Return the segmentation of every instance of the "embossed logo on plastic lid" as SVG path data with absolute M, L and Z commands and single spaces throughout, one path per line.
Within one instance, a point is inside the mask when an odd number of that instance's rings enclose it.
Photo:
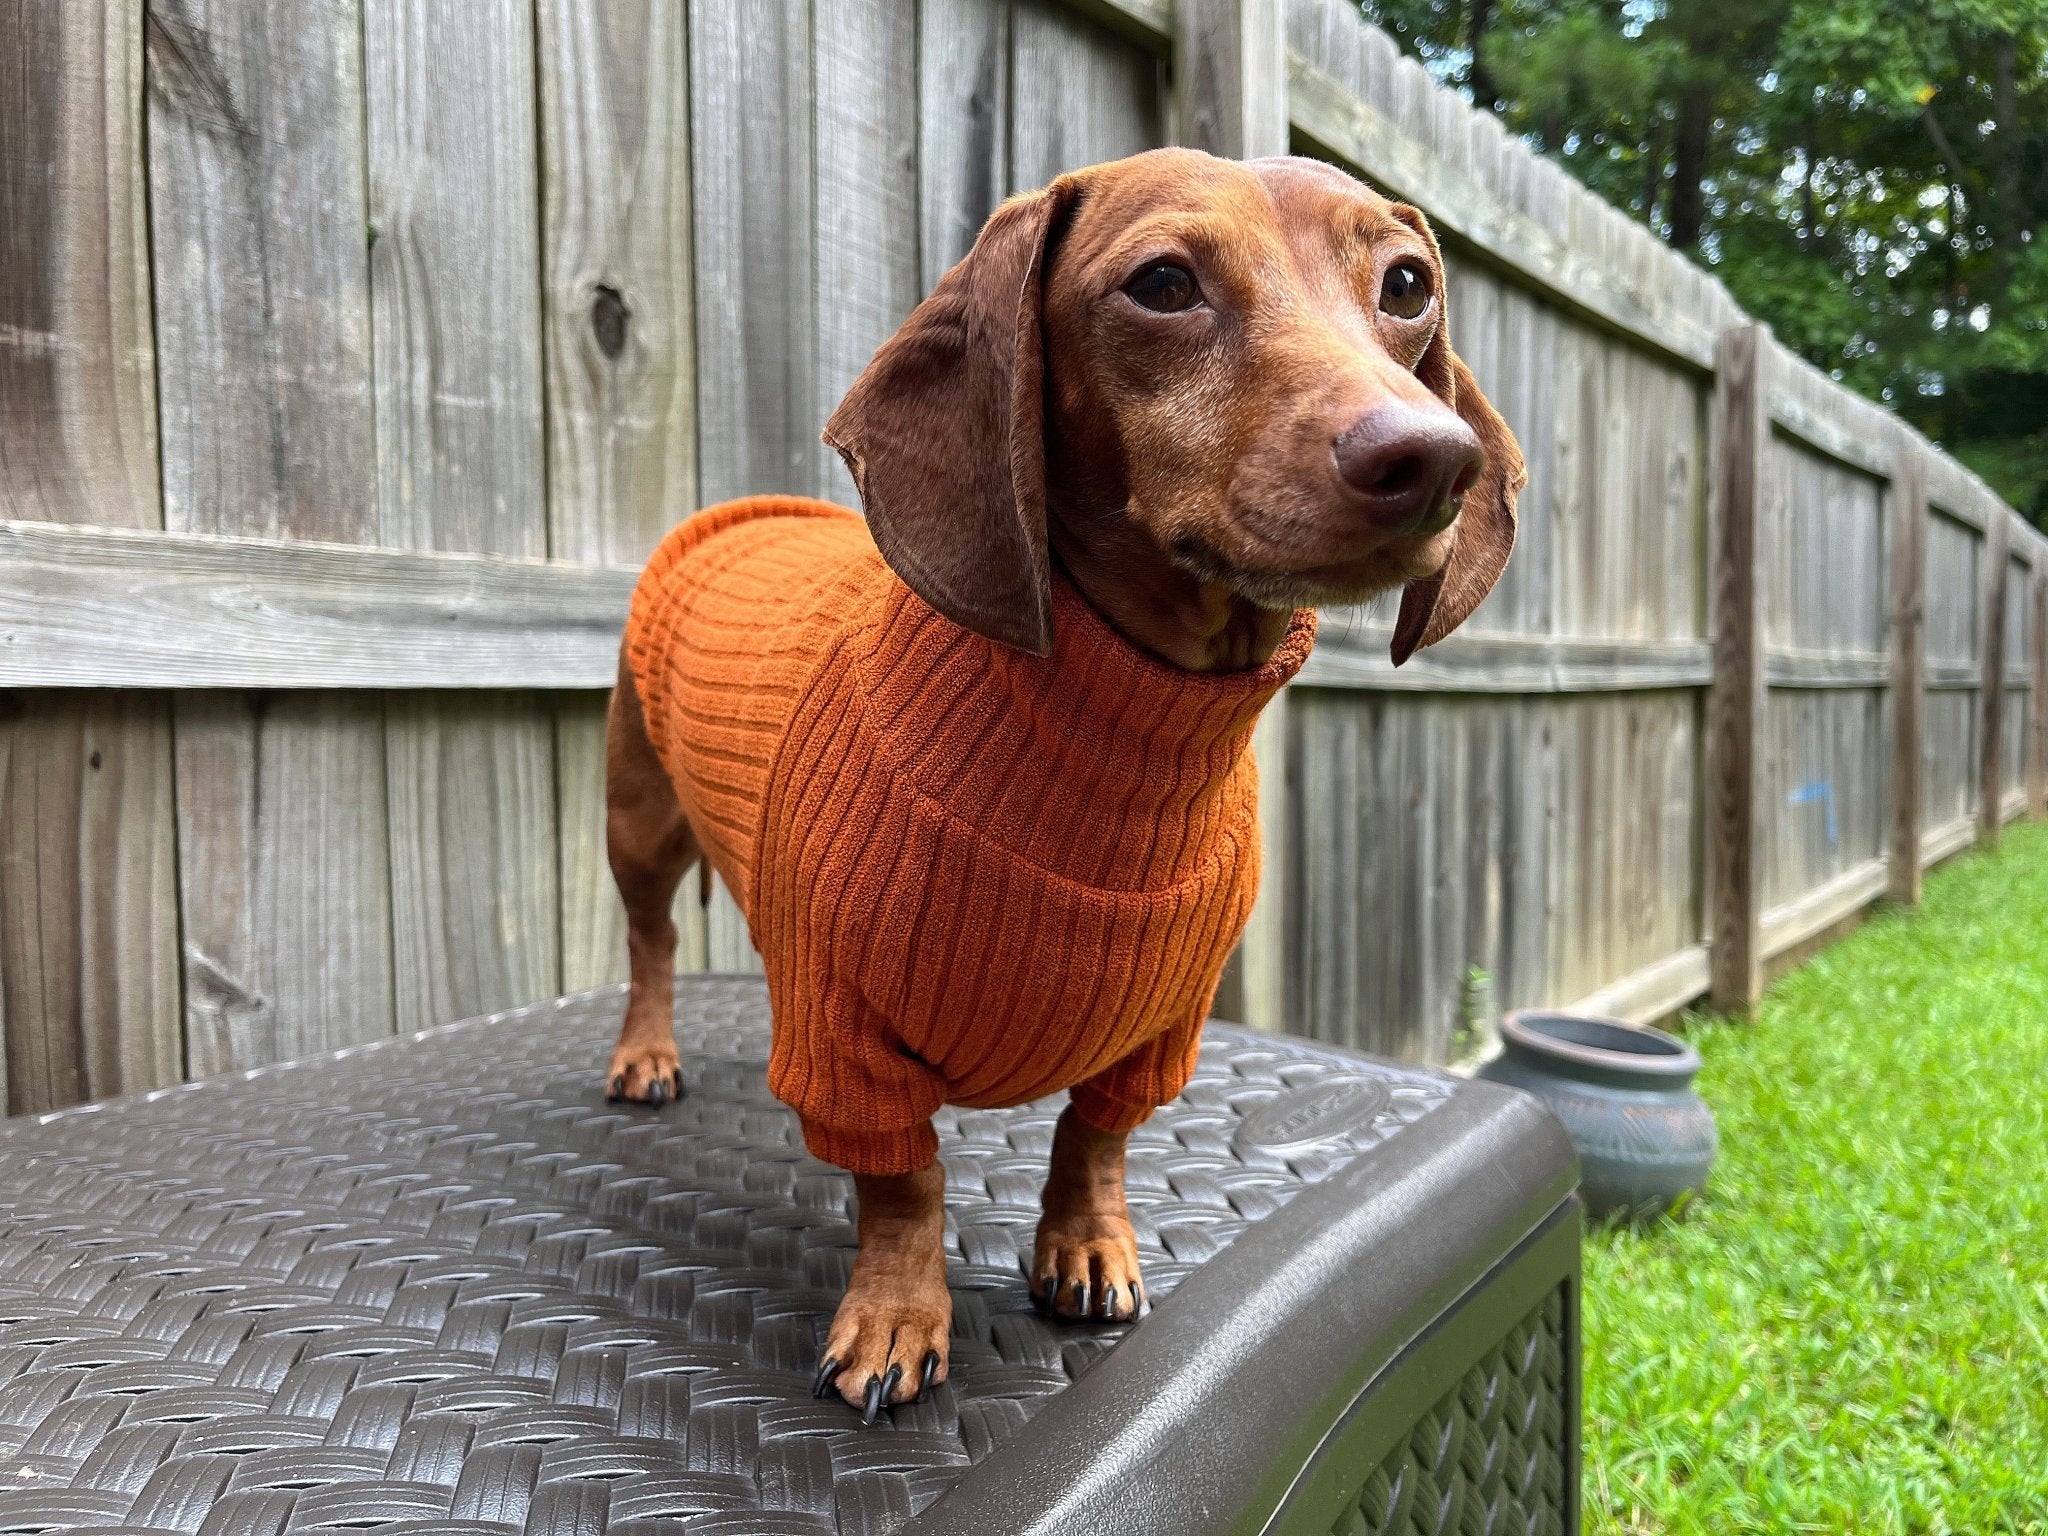
M 1367 1129 L 1392 1100 L 1385 1083 L 1374 1079 L 1345 1079 L 1327 1081 L 1282 1095 L 1253 1111 L 1240 1125 L 1234 1138 L 1236 1146 L 1286 1154 Z

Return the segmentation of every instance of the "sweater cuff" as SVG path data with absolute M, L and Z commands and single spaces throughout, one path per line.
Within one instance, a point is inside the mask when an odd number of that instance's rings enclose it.
M 800 1117 L 805 1146 L 813 1156 L 859 1175 L 895 1175 L 913 1172 L 929 1167 L 937 1159 L 938 1139 L 928 1120 L 899 1129 L 853 1129 Z
M 1098 1131 L 1114 1134 L 1127 1132 L 1142 1124 L 1152 1116 L 1157 1106 L 1132 1104 L 1106 1094 L 1089 1082 L 1083 1082 L 1070 1088 L 1070 1103 L 1079 1118 Z

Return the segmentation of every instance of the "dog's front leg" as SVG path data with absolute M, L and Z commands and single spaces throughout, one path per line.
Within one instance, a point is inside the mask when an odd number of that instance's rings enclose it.
M 859 1251 L 847 1292 L 836 1313 L 816 1381 L 817 1396 L 833 1387 L 871 1423 L 881 1405 L 913 1401 L 947 1374 L 951 1310 L 944 1256 L 944 1172 L 937 1164 L 903 1175 L 855 1175 Z
M 1135 1317 L 1145 1304 L 1135 1235 L 1129 1219 L 1124 1187 L 1126 1134 L 1101 1131 L 1088 1124 L 1070 1106 L 1062 1113 L 1056 1129 L 1035 1246 L 1032 1287 L 1039 1308 L 1064 1317 L 1121 1320 Z

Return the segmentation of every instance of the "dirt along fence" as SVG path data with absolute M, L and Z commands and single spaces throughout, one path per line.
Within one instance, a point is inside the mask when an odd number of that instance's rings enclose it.
M 1704 276 L 1447 93 L 1336 0 L 637 0 L 326 0 L 283 21 L 255 0 L 27 7 L 0 52 L 0 1048 L 8 1111 L 23 1112 L 370 1039 L 617 978 L 624 948 L 601 846 L 601 714 L 634 565 L 691 506 L 750 490 L 852 495 L 816 431 L 867 355 L 966 246 L 996 200 L 1068 168 L 1174 140 L 1241 155 L 1294 148 L 1338 160 L 1431 214 L 1447 246 L 1455 340 L 1522 439 L 1532 469 L 1514 565 L 1467 630 L 1397 673 L 1385 661 L 1387 611 L 1334 616 L 1310 669 L 1261 728 L 1269 879 L 1222 1005 L 1255 1021 L 1413 1057 L 1443 1057 L 1465 1018 L 1517 1003 L 1580 1001 L 1651 1017 L 1705 993 L 1741 1005 L 1766 971 L 1888 892 L 1911 899 L 1921 867 L 2042 803 L 2046 545 L 1949 458 L 1784 355 Z M 691 965 L 753 963 L 729 898 L 680 902 Z

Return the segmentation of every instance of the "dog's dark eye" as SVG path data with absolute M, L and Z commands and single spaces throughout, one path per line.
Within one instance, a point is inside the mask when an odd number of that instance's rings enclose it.
M 1193 307 L 1201 299 L 1200 290 L 1193 275 L 1181 266 L 1168 262 L 1158 262 L 1142 270 L 1125 285 L 1124 292 L 1141 307 L 1160 313 L 1177 313 Z
M 1403 262 L 1391 267 L 1384 276 L 1380 301 L 1381 309 L 1398 318 L 1413 319 L 1423 314 L 1430 303 L 1430 294 L 1428 280 L 1422 269 L 1414 263 Z

